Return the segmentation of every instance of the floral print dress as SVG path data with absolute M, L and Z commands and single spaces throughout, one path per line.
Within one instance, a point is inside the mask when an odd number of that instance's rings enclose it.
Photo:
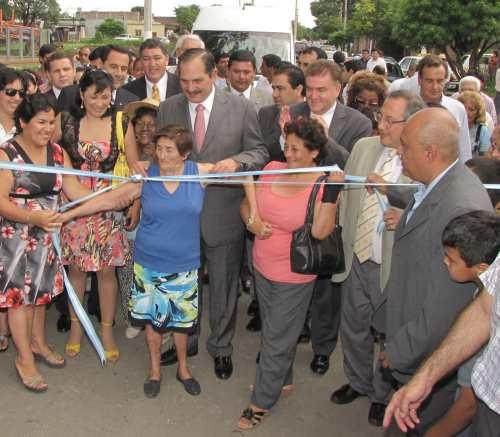
M 98 213 L 85 217 L 81 217 L 65 224 L 61 230 L 61 240 L 64 264 L 74 266 L 84 272 L 99 271 L 108 266 L 123 266 L 129 255 L 129 244 L 123 226 L 123 214 L 110 211 Z M 99 172 L 112 171 L 118 155 L 115 133 L 111 140 L 79 141 L 79 120 L 66 113 L 62 113 L 61 118 L 63 136 L 61 144 L 68 153 L 71 159 L 73 167 L 81 170 Z M 100 190 L 112 184 L 109 180 L 87 177 L 82 177 L 79 181 L 93 191 Z M 114 121 L 111 132 L 115 132 Z
M 0 217 L 0 308 L 18 307 L 22 305 L 43 305 L 48 303 L 57 295 L 63 291 L 63 283 L 62 266 L 54 250 L 50 233 L 34 225 L 19 223 Z M 13 170 L 14 184 L 10 197 L 11 202 L 28 211 L 55 210 L 59 203 L 59 196 L 62 186 L 62 175 L 34 173 Z M 18 142 L 12 140 L 0 146 L 12 162 L 34 164 Z M 64 159 L 62 149 L 58 144 L 48 143 L 47 148 L 47 166 L 64 166 Z

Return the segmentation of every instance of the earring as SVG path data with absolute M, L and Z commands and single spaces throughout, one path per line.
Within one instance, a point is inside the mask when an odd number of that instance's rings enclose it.
M 84 105 L 82 100 L 80 107 L 83 111 L 84 108 Z

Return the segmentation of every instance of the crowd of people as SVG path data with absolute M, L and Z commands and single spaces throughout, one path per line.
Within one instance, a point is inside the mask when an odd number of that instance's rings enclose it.
M 500 191 L 483 185 L 500 183 L 500 132 L 498 103 L 482 92 L 482 80 L 473 75 L 462 78 L 457 96 L 444 96 L 449 67 L 442 57 L 431 54 L 422 58 L 413 76 L 389 84 L 380 49 L 363 50 L 361 60 L 348 59 L 339 51 L 331 62 L 319 47 L 307 47 L 299 54 L 297 66 L 270 53 L 258 61 L 250 50 L 210 53 L 197 35 L 185 35 L 177 41 L 174 64 L 159 39 L 144 40 L 136 54 L 118 45 L 80 49 L 76 59 L 49 46 L 40 47 L 40 71 L 20 71 L 0 66 L 0 161 L 92 171 L 93 177 L 0 170 L 0 352 L 8 349 L 11 338 L 17 351 L 14 366 L 24 388 L 39 393 L 49 389 L 37 362 L 59 369 L 80 354 L 84 330 L 64 290 L 64 268 L 81 302 L 89 288 L 88 311 L 97 314 L 106 361 L 114 363 L 123 358 L 115 340 L 115 321 L 118 306 L 127 320 L 126 338 L 135 338 L 144 330 L 151 365 L 142 390 L 149 399 L 159 395 L 162 381 L 161 366 L 177 364 L 177 379 L 189 395 L 198 396 L 203 389 L 188 365 L 188 358 L 198 354 L 201 316 L 209 318 L 207 349 L 213 360 L 215 377 L 227 381 L 233 374 L 232 352 L 240 290 L 251 293 L 247 329 L 262 335 L 251 396 L 237 423 L 242 431 L 257 427 L 282 397 L 294 393 L 293 364 L 298 343 L 311 341 L 313 353 L 310 368 L 317 376 L 326 374 L 340 335 L 346 384 L 333 390 L 330 400 L 337 405 L 349 404 L 364 395 L 370 399 L 369 424 L 388 427 L 392 417 L 409 435 L 442 436 L 468 432 L 475 436 L 494 436 L 500 428 L 500 383 L 498 379 L 500 320 L 499 250 L 500 246 Z M 296 272 L 290 256 L 296 232 L 308 216 L 311 237 L 319 241 L 341 232 L 344 269 L 321 274 Z M 46 342 L 44 309 L 54 301 L 59 313 L 58 330 L 69 332 L 63 355 Z M 267 170 L 262 176 L 210 181 L 202 175 Z M 62 213 L 60 205 L 102 190 L 106 192 Z M 143 175 L 132 182 L 116 183 L 98 174 Z M 60 232 L 61 258 L 54 249 L 52 232 Z M 339 170 L 325 175 L 314 167 L 337 165 Z M 351 184 L 345 175 L 364 178 L 363 184 Z

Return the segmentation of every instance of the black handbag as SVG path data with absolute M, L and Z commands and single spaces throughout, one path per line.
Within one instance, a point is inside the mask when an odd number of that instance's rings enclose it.
M 305 274 L 328 275 L 345 272 L 345 264 L 343 246 L 341 234 L 341 227 L 337 225 L 331 234 L 326 238 L 322 240 L 317 240 L 312 236 L 311 231 L 314 215 L 314 211 L 315 203 L 320 184 L 329 177 L 325 175 L 318 178 L 311 192 L 308 202 L 305 224 L 301 227 L 293 232 L 290 251 L 291 265 L 291 270 L 296 273 Z

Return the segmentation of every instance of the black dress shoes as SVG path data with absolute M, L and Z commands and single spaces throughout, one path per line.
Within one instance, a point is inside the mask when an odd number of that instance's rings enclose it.
M 368 422 L 372 425 L 377 427 L 381 427 L 382 426 L 386 408 L 386 405 L 379 403 L 371 403 L 371 404 L 368 417 Z
M 310 364 L 310 367 L 312 371 L 316 374 L 320 375 L 324 375 L 329 369 L 329 357 L 325 355 L 315 354 Z
M 246 327 L 246 331 L 247 330 L 251 332 L 257 332 L 261 331 L 262 326 L 261 319 L 259 314 L 258 314 L 251 318 Z
M 160 363 L 161 366 L 168 366 L 177 363 L 178 360 L 176 351 L 175 346 L 173 346 L 161 354 Z M 198 353 L 198 346 L 191 348 L 188 347 L 187 354 L 188 357 L 196 356 Z
M 298 339 L 298 343 L 309 343 L 311 335 L 310 329 L 307 323 L 303 325 L 303 327 L 299 337 Z
M 231 356 L 219 357 L 214 357 L 214 371 L 217 378 L 222 379 L 228 379 L 232 376 L 233 368 Z
M 360 393 L 354 390 L 348 383 L 337 390 L 331 395 L 330 399 L 333 403 L 340 404 L 348 404 L 352 402 L 359 397 L 366 396 L 366 395 Z
M 247 310 L 247 314 L 251 317 L 253 317 L 259 314 L 259 305 L 257 300 L 255 299 L 253 299 L 250 303 Z
M 57 331 L 60 332 L 66 332 L 70 330 L 71 324 L 70 319 L 67 315 L 63 314 L 61 314 L 57 321 Z

